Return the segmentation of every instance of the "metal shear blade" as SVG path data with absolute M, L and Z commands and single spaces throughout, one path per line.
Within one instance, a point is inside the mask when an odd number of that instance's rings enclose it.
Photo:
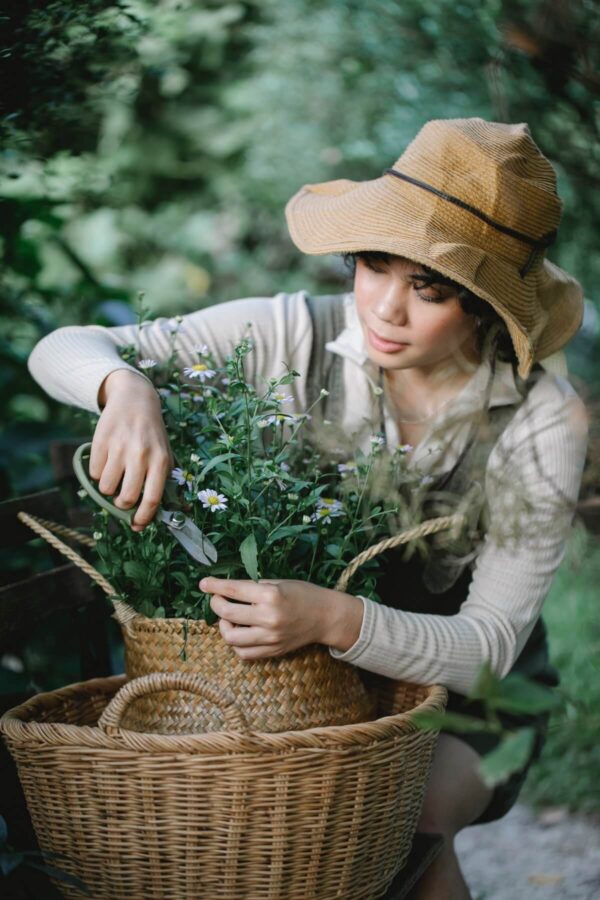
M 212 543 L 195 524 L 192 520 L 179 511 L 171 511 L 160 508 L 157 514 L 157 518 L 166 525 L 174 536 L 191 556 L 203 565 L 212 565 L 217 561 L 218 555 L 217 549 Z

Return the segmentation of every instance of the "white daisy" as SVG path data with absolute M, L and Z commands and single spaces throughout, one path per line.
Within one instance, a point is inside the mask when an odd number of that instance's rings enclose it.
M 190 459 L 192 463 L 199 463 L 200 461 L 200 457 L 197 453 L 193 453 L 190 455 Z
M 337 469 L 339 473 L 343 475 L 343 476 L 356 471 L 357 465 L 355 461 L 350 461 L 346 463 L 341 463 L 337 465 Z
M 382 447 L 385 443 L 385 439 L 383 435 L 378 434 L 376 435 L 371 435 L 369 439 L 372 446 L 377 447 L 377 446 Z
M 161 330 L 165 331 L 171 334 L 175 334 L 181 330 L 183 321 L 183 316 L 176 316 L 168 319 L 161 323 Z
M 228 498 L 212 489 L 206 489 L 198 492 L 197 497 L 201 501 L 204 508 L 209 509 L 213 512 L 226 509 L 227 508 Z
M 292 396 L 288 395 L 281 391 L 277 391 L 270 394 L 270 399 L 271 399 L 279 404 L 283 404 L 292 402 L 293 400 Z
M 193 488 L 194 474 L 179 467 L 177 467 L 171 471 L 171 478 L 177 482 L 181 486 L 186 485 L 189 490 Z
M 206 356 L 208 354 L 209 350 L 208 345 L 204 344 L 200 344 L 202 345 L 197 345 L 193 348 L 195 352 L 202 356 Z
M 212 377 L 216 374 L 215 370 L 210 369 L 209 366 L 204 363 L 198 363 L 189 367 L 185 367 L 183 370 L 184 375 L 192 379 L 198 379 L 203 382 L 207 379 Z
M 404 454 L 412 452 L 414 448 L 413 446 L 407 443 L 408 444 L 402 444 L 397 446 L 396 451 L 400 454 Z
M 157 365 L 157 361 L 149 358 L 144 358 L 146 359 L 139 360 L 137 364 L 138 368 L 145 370 L 151 369 Z
M 317 508 L 326 508 L 330 510 L 333 515 L 339 516 L 344 514 L 343 505 L 339 500 L 332 498 L 325 497 L 321 497 L 318 501 Z
M 267 424 L 274 424 L 280 426 L 284 424 L 290 417 L 285 414 L 275 414 L 267 417 L 266 420 Z
M 331 498 L 321 497 L 318 502 L 316 511 L 312 514 L 312 520 L 322 522 L 326 524 L 330 523 L 332 518 L 344 515 L 343 504 L 338 500 Z
M 162 387 L 158 389 L 158 393 L 161 397 L 165 398 L 171 396 L 172 392 L 172 390 L 168 388 Z

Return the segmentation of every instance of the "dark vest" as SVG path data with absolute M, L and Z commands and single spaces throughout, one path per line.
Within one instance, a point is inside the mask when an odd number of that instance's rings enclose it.
M 481 422 L 474 424 L 465 448 L 451 471 L 437 478 L 429 488 L 424 513 L 427 518 L 443 513 L 447 515 L 453 496 L 457 505 L 464 509 L 467 495 L 468 523 L 461 534 L 452 541 L 445 535 L 430 538 L 427 557 L 415 554 L 407 560 L 402 549 L 388 552 L 384 558 L 385 570 L 376 587 L 385 605 L 411 612 L 449 616 L 457 614 L 467 597 L 472 576 L 472 567 L 485 530 L 485 502 L 483 485 L 488 458 L 499 437 L 517 411 L 539 374 L 535 369 L 526 382 L 516 378 L 521 397 L 516 404 L 484 410 Z M 342 295 L 306 297 L 313 324 L 313 346 L 307 379 L 307 406 L 315 401 L 324 386 L 329 393 L 317 406 L 316 426 L 324 418 L 340 423 L 344 406 L 343 357 L 323 350 L 325 343 L 335 338 L 343 329 L 345 320 Z M 549 686 L 559 682 L 557 672 L 550 664 L 544 623 L 539 618 L 512 669 Z

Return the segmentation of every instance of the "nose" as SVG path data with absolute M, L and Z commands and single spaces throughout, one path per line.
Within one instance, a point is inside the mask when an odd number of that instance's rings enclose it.
M 402 325 L 406 323 L 408 314 L 408 290 L 406 285 L 395 279 L 390 279 L 388 283 L 375 301 L 372 308 L 377 318 L 393 325 Z

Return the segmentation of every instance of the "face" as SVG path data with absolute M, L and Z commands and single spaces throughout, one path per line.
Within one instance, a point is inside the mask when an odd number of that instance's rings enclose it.
M 428 372 L 452 361 L 459 364 L 479 362 L 474 340 L 475 324 L 473 316 L 467 315 L 462 309 L 455 289 L 446 285 L 430 284 L 424 281 L 425 271 L 421 265 L 395 256 L 374 259 L 357 257 L 354 288 L 358 313 L 364 332 L 369 356 L 376 365 L 389 370 L 417 367 Z

